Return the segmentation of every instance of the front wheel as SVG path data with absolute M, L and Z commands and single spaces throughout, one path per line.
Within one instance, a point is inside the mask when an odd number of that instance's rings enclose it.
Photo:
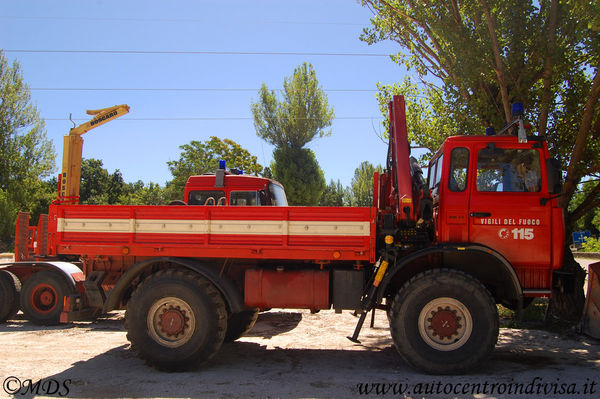
M 414 368 L 432 374 L 462 374 L 474 368 L 490 355 L 497 341 L 499 329 L 497 309 L 490 293 L 480 282 L 468 275 L 457 270 L 437 269 L 422 273 L 413 278 L 400 289 L 393 302 L 390 314 L 390 327 L 393 340 L 397 349 L 406 362 Z
M 178 371 L 192 369 L 209 360 L 221 348 L 227 326 L 227 313 L 224 302 L 220 294 L 212 284 L 195 272 L 169 269 L 157 273 L 147 278 L 134 292 L 127 306 L 126 316 L 127 336 L 133 347 L 143 359 L 157 368 L 170 371 Z

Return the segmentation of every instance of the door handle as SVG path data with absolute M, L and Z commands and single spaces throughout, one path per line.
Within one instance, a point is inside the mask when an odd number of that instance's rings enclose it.
M 468 216 L 472 217 L 476 217 L 480 218 L 491 217 L 491 213 L 489 212 L 472 212 L 468 214 L 470 215 Z

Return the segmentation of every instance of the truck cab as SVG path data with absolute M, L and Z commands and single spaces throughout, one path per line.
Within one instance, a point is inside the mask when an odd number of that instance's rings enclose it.
M 207 174 L 189 177 L 185 189 L 183 202 L 188 205 L 215 206 L 287 206 L 287 200 L 283 186 L 274 180 L 255 176 L 245 175 L 235 168 L 227 171 L 222 163 L 215 174 Z
M 526 142 L 521 142 L 514 136 L 455 136 L 447 139 L 430 161 L 428 183 L 433 205 L 435 238 L 438 243 L 464 243 L 479 244 L 498 252 L 513 265 L 523 288 L 525 296 L 551 295 L 552 271 L 560 267 L 564 250 L 563 246 L 564 224 L 562 210 L 553 196 L 561 192 L 556 187 L 558 169 L 553 164 L 544 137 L 530 136 Z

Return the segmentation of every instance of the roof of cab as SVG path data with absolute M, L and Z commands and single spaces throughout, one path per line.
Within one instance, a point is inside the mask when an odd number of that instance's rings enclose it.
M 225 181 L 224 182 L 225 187 L 230 188 L 262 189 L 266 184 L 273 180 L 261 177 L 249 175 L 235 175 L 227 172 L 224 177 Z M 215 174 L 206 174 L 202 175 L 190 176 L 187 181 L 186 187 L 193 188 L 215 188 Z

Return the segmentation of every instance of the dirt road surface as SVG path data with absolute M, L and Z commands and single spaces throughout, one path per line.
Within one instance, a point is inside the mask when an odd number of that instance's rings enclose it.
M 596 398 L 600 397 L 600 341 L 573 333 L 564 335 L 538 330 L 501 329 L 498 344 L 490 360 L 472 374 L 465 376 L 434 376 L 419 374 L 408 367 L 399 356 L 393 346 L 384 312 L 378 312 L 373 329 L 366 322 L 360 337 L 362 344 L 354 344 L 344 337 L 351 335 L 357 319 L 347 311 L 342 314 L 326 311 L 315 314 L 305 311 L 272 310 L 261 314 L 255 327 L 249 335 L 233 343 L 223 345 L 221 351 L 203 368 L 194 372 L 174 373 L 160 372 L 146 365 L 130 350 L 123 324 L 123 312 L 117 312 L 100 320 L 56 327 L 40 327 L 23 320 L 20 314 L 13 320 L 0 326 L 0 397 L 67 397 L 88 398 L 151 397 L 176 398 L 183 397 L 216 398 L 254 397 L 259 398 L 365 398 L 369 397 L 412 398 Z

